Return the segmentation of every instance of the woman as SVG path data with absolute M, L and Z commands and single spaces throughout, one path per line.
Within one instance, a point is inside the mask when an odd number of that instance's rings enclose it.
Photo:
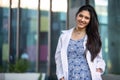
M 96 13 L 93 7 L 89 5 L 85 5 L 80 8 L 76 14 L 76 27 L 73 28 L 69 30 L 63 31 L 59 39 L 55 55 L 56 67 L 56 72 L 58 80 L 102 80 L 101 75 L 104 72 L 105 68 L 105 63 L 103 59 L 102 58 L 102 53 L 101 48 L 102 44 L 100 38 L 98 30 L 98 25 L 99 25 Z

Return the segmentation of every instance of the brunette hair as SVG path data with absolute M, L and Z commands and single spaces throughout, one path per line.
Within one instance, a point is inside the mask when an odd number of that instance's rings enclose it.
M 98 28 L 99 24 L 98 20 L 97 15 L 94 8 L 92 6 L 88 5 L 83 5 L 85 6 L 80 7 L 76 14 L 76 17 L 79 13 L 80 12 L 84 10 L 85 10 L 89 11 L 90 15 L 90 21 L 86 28 L 86 33 L 88 37 L 86 45 L 86 49 L 90 51 L 91 55 L 91 61 L 94 61 L 95 58 L 99 53 L 101 49 L 102 44 L 99 33 Z

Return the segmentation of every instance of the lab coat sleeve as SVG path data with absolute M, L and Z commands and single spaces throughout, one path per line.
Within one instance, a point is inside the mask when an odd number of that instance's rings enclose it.
M 60 80 L 60 78 L 64 77 L 63 72 L 62 64 L 61 57 L 61 52 L 62 44 L 62 40 L 61 36 L 62 38 L 62 34 L 59 38 L 56 50 L 55 57 L 56 69 L 56 73 L 58 80 Z
M 96 68 L 101 68 L 102 70 L 102 75 L 104 73 L 106 64 L 105 63 L 105 62 L 102 56 L 102 50 L 101 48 L 100 52 L 97 57 L 97 64 Z

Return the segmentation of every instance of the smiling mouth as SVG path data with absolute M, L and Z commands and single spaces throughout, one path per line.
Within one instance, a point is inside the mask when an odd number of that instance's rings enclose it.
M 79 21 L 79 25 L 84 25 L 86 23 L 80 22 Z
M 84 25 L 85 23 L 81 21 L 78 21 L 78 22 L 80 25 Z

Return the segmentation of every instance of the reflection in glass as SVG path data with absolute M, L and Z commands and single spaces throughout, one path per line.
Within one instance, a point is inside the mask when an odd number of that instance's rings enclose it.
M 120 9 L 119 4 L 120 6 L 120 1 L 118 0 L 113 0 L 115 1 L 111 0 L 108 0 L 108 46 L 109 44 L 108 48 L 109 50 L 108 49 L 109 60 L 111 64 L 112 65 L 108 67 L 109 73 L 120 74 L 120 44 L 119 46 L 120 42 L 120 36 L 119 38 L 120 30 L 120 16 L 119 12 L 120 14 Z
M 37 54 L 37 38 L 36 36 L 38 35 L 37 30 L 38 30 L 37 27 L 37 10 L 38 0 L 29 0 L 31 1 L 25 0 L 21 0 L 21 6 L 20 4 L 21 9 L 20 22 L 20 36 L 19 34 L 20 42 L 20 47 L 19 51 L 20 55 L 19 53 L 20 59 L 21 57 L 25 52 L 28 56 L 28 58 L 30 62 L 30 67 L 28 71 L 33 72 L 37 71 L 36 70 L 37 56 L 36 58 Z
M 8 5 L 9 7 L 9 1 L 7 0 L 1 0 L 0 3 L 0 72 L 7 72 L 7 70 L 8 64 L 7 64 L 9 60 L 9 46 L 8 37 L 8 33 L 9 29 L 8 31 L 9 27 L 9 22 L 8 24 L 9 16 L 9 10 Z
M 39 43 L 40 49 L 40 54 L 39 52 L 40 56 L 39 62 L 40 64 L 40 72 L 47 73 L 47 69 L 48 59 L 47 61 L 48 53 L 48 35 L 49 21 L 49 12 L 48 11 L 50 7 L 50 0 L 41 0 L 40 5 L 40 27 L 39 25 L 40 29 L 40 38 L 39 36 L 40 40 L 39 41 L 40 45 Z
M 67 10 L 67 0 L 51 0 L 54 1 L 52 3 L 52 7 L 51 22 L 51 42 L 50 40 L 51 44 L 51 47 L 50 45 L 51 49 L 51 50 L 50 54 L 51 52 L 50 57 L 51 57 L 50 60 L 50 72 L 51 80 L 56 80 L 56 76 L 55 71 L 56 73 L 55 69 L 56 71 L 55 65 L 55 61 L 54 57 L 55 53 L 58 40 L 59 37 L 62 30 L 65 30 L 67 26 L 66 27 L 67 17 L 67 12 L 66 14 Z

